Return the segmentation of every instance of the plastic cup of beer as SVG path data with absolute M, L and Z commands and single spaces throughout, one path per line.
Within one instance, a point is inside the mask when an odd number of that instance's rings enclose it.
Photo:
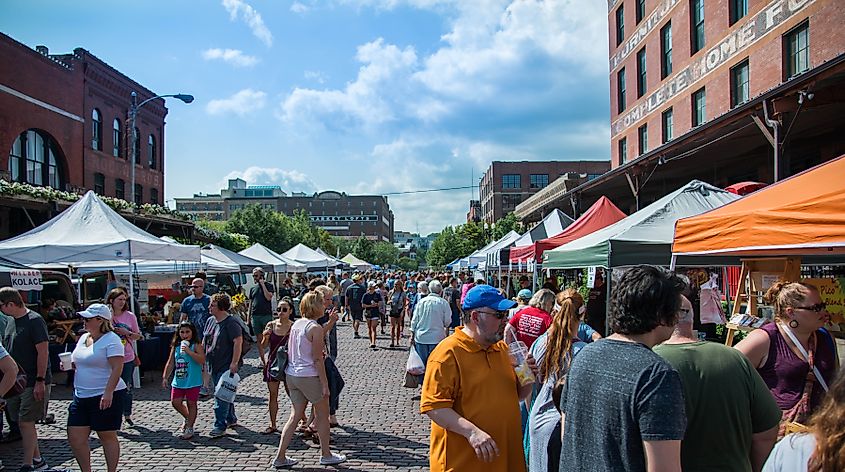
M 516 341 L 509 344 L 509 354 L 514 364 L 514 370 L 521 386 L 535 381 L 535 377 L 527 363 L 528 347 L 521 341 Z
M 68 371 L 72 370 L 72 352 L 63 352 L 58 355 L 60 362 L 60 370 L 64 371 Z

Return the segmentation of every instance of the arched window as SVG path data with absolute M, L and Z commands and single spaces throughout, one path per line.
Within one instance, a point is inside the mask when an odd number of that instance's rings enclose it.
M 9 171 L 12 180 L 42 186 L 46 185 L 58 189 L 63 189 L 63 174 L 57 145 L 51 137 L 37 130 L 31 129 L 19 135 L 14 142 L 9 157 Z
M 157 169 L 156 143 L 155 136 L 151 133 L 148 138 L 148 161 L 150 169 Z
M 141 163 L 140 154 L 140 131 L 136 126 L 134 129 L 134 147 L 133 145 L 134 163 L 138 165 L 142 164 Z
M 102 150 L 102 115 L 98 109 L 94 108 L 92 114 L 92 149 L 97 150 Z
M 121 122 L 119 118 L 115 118 L 113 122 L 113 156 L 117 157 L 121 157 Z

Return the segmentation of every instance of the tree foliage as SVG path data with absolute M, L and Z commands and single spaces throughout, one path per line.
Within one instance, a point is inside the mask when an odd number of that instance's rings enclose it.
M 201 220 L 195 223 L 199 227 L 209 229 L 215 232 L 218 237 L 216 244 L 232 251 L 239 252 L 250 246 L 250 242 L 249 237 L 243 234 L 226 232 L 226 223 L 221 221 Z
M 426 258 L 428 265 L 434 267 L 442 267 L 449 263 L 455 259 L 465 256 L 463 244 L 460 238 L 453 227 L 447 225 L 437 236 L 432 243 L 427 253 Z
M 354 241 L 350 252 L 356 257 L 369 263 L 373 263 L 374 251 L 373 253 L 374 243 L 362 234 Z
M 372 260 L 368 260 L 368 262 L 384 267 L 397 265 L 399 258 L 399 249 L 389 242 L 380 241 L 373 244 L 372 255 L 373 253 Z
M 334 254 L 337 249 L 335 241 L 327 231 L 315 225 L 311 222 L 307 212 L 300 210 L 291 217 L 259 205 L 249 205 L 243 209 L 234 212 L 224 226 L 226 232 L 244 234 L 252 243 L 257 242 L 279 253 L 284 252 L 296 245 L 301 243 L 311 248 L 320 248 L 329 254 Z
M 504 217 L 496 221 L 492 232 L 492 240 L 499 240 L 512 230 L 521 233 L 522 231 L 521 225 L 515 214 L 511 212 Z

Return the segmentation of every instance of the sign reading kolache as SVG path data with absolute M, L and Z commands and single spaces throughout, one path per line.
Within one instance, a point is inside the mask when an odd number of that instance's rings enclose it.
M 41 272 L 37 270 L 11 270 L 9 272 L 11 284 L 11 287 L 20 290 L 28 291 L 32 290 L 39 291 L 43 290 L 42 283 Z
M 816 0 L 774 0 L 755 16 L 747 21 L 686 67 L 667 79 L 665 83 L 626 113 L 619 116 L 612 124 L 612 135 L 616 136 L 682 92 L 717 68 L 727 63 L 771 31 L 814 2 Z M 611 71 L 634 48 L 626 46 L 623 50 L 611 57 Z M 639 40 L 632 44 L 637 45 Z

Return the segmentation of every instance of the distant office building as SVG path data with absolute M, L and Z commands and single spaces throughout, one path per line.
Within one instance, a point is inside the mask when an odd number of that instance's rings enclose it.
M 481 220 L 488 223 L 493 223 L 516 209 L 519 204 L 548 185 L 562 175 L 570 173 L 583 174 L 585 179 L 590 180 L 598 177 L 610 169 L 610 161 L 494 161 L 482 176 L 479 187 Z
M 417 254 L 422 250 L 427 251 L 430 247 L 431 243 L 436 235 L 437 234 L 430 235 L 425 237 L 421 236 L 417 233 L 413 233 L 404 231 L 394 231 L 394 246 L 398 248 L 400 253 L 400 257 L 408 257 L 414 260 L 417 258 Z
M 299 210 L 304 210 L 310 217 L 312 223 L 328 231 L 331 235 L 352 239 L 362 235 L 375 241 L 393 242 L 393 230 L 394 218 L 386 197 L 378 195 L 367 195 L 355 196 L 333 191 L 326 191 L 308 195 L 301 192 L 295 192 L 289 195 L 278 186 L 249 186 L 243 179 L 229 179 L 228 189 L 223 189 L 219 195 L 210 195 L 196 194 L 191 198 L 176 198 L 176 209 L 200 219 L 226 220 L 235 212 L 251 205 L 258 205 L 292 216 Z

